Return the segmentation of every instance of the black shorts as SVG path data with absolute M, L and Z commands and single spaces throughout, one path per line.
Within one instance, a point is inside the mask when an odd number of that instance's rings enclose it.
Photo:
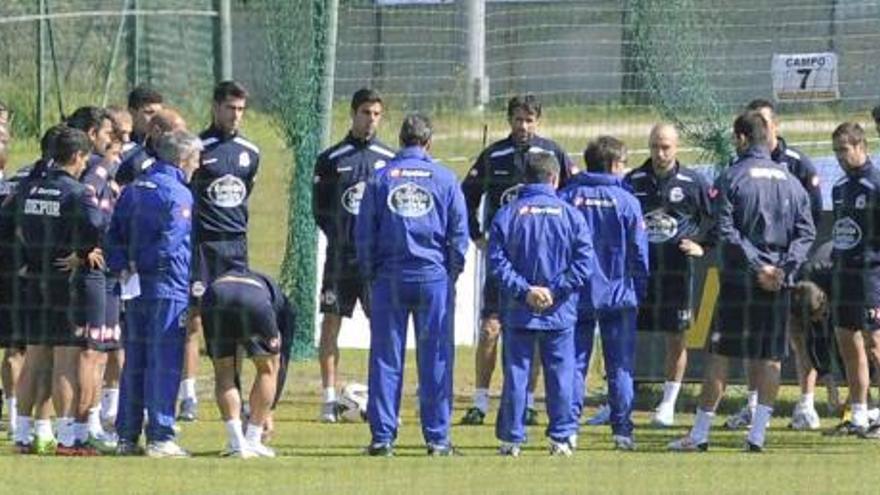
M 333 314 L 350 318 L 353 314 L 356 303 L 359 299 L 362 309 L 369 319 L 371 306 L 370 291 L 370 284 L 363 281 L 356 266 L 350 266 L 346 268 L 341 268 L 332 255 L 328 250 L 327 262 L 325 262 L 320 295 L 320 313 Z
M 873 269 L 842 269 L 835 272 L 832 282 L 831 307 L 832 319 L 836 328 L 853 329 L 871 331 L 880 330 L 880 271 Z
M 27 343 L 22 318 L 22 299 L 25 294 L 24 280 L 14 275 L 4 274 L 0 279 L 0 316 L 0 348 L 15 349 L 23 349 Z
M 683 333 L 689 329 L 693 320 L 693 309 L 692 304 L 695 281 L 688 271 L 670 273 L 654 274 L 649 278 L 645 301 L 640 305 L 637 322 L 637 329 L 644 331 L 652 331 L 670 333 Z
M 102 350 L 104 340 L 109 338 L 105 323 L 106 319 L 106 301 L 107 293 L 106 278 L 104 272 L 99 270 L 84 270 L 77 273 L 73 281 L 74 291 L 72 306 L 73 322 L 77 329 L 85 333 L 86 344 L 89 349 Z
M 500 286 L 495 278 L 487 273 L 484 281 L 482 291 L 482 305 L 480 313 L 481 318 L 495 317 L 499 319 L 501 310 L 501 300 L 502 296 Z
M 235 356 L 238 345 L 243 346 L 249 357 L 277 355 L 280 351 L 281 339 L 274 309 L 263 288 L 241 283 L 228 283 L 221 281 L 210 286 L 202 299 L 202 319 L 208 355 L 213 359 Z
M 68 280 L 67 274 L 55 274 L 43 278 L 27 280 L 24 315 L 25 323 L 25 341 L 27 345 L 58 347 L 86 347 L 87 343 L 85 332 L 82 328 L 77 328 L 74 321 L 74 306 L 76 298 L 74 284 Z
M 101 339 L 97 344 L 96 349 L 104 352 L 108 352 L 122 349 L 121 336 L 122 331 L 121 304 L 119 284 L 118 278 L 108 274 L 106 277 L 106 285 L 105 308 L 104 332 Z
M 196 304 L 213 281 L 225 272 L 235 269 L 246 270 L 248 266 L 248 258 L 247 239 L 244 234 L 236 235 L 222 236 L 215 234 L 200 234 L 194 240 L 194 246 L 191 264 L 192 268 L 190 293 L 191 299 L 191 304 Z
M 713 328 L 709 341 L 709 352 L 728 357 L 757 359 L 780 360 L 787 356 L 788 350 L 787 330 L 790 313 L 790 293 L 787 288 L 777 292 L 767 292 L 754 285 L 744 285 L 740 283 L 722 280 L 713 324 Z

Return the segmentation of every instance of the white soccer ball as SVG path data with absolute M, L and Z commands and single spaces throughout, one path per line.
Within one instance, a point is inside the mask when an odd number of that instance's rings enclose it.
M 368 386 L 357 383 L 350 383 L 344 387 L 339 402 L 342 410 L 340 416 L 344 422 L 362 422 L 366 421 L 366 412 L 368 396 Z

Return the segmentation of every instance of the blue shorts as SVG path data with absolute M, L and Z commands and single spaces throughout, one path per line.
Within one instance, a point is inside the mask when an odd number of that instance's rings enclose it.
M 728 357 L 773 360 L 780 360 L 788 355 L 788 342 L 787 333 L 790 314 L 790 293 L 787 289 L 777 292 L 767 292 L 754 285 L 746 285 L 722 279 L 713 327 L 709 342 L 709 352 Z
M 281 348 L 281 337 L 276 319 L 276 315 L 266 291 L 262 288 L 241 283 L 221 281 L 211 285 L 202 298 L 201 313 L 208 355 L 214 359 L 234 356 L 238 345 L 242 346 L 250 357 L 277 355 Z
M 880 330 L 880 272 L 877 268 L 869 269 L 850 269 L 844 268 L 834 272 L 830 296 L 832 320 L 837 328 L 873 331 Z

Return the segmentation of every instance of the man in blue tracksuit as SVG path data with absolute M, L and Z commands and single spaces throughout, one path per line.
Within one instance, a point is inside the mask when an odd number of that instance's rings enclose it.
M 583 215 L 591 233 L 596 257 L 595 270 L 581 293 L 578 309 L 578 321 L 575 336 L 575 351 L 576 369 L 572 406 L 573 415 L 578 418 L 583 410 L 584 384 L 593 344 L 594 330 L 597 322 L 600 328 L 609 391 L 608 398 L 611 414 L 610 419 L 615 447 L 624 450 L 634 450 L 632 413 L 633 403 L 633 373 L 636 339 L 636 320 L 638 304 L 643 297 L 648 275 L 648 252 L 647 235 L 639 202 L 627 189 L 619 174 L 626 161 L 626 149 L 622 142 L 610 136 L 602 136 L 589 143 L 584 153 L 587 172 L 573 177 L 568 186 L 559 193 L 561 198 L 578 209 Z
M 590 275 L 593 261 L 593 250 L 588 226 L 578 211 L 557 197 L 555 189 L 560 173 L 559 163 L 552 154 L 543 153 L 532 157 L 527 166 L 525 176 L 527 184 L 523 186 L 517 199 L 501 209 L 494 218 L 489 237 L 489 269 L 502 290 L 501 315 L 504 343 L 503 350 L 504 382 L 495 435 L 502 443 L 499 454 L 518 457 L 521 444 L 526 441 L 525 419 L 527 386 L 536 343 L 543 363 L 549 424 L 546 433 L 549 438 L 551 455 L 572 455 L 569 438 L 577 432 L 577 422 L 572 413 L 571 406 L 574 377 L 574 326 L 576 322 L 578 294 Z
M 123 191 L 113 216 L 107 242 L 107 259 L 109 268 L 120 275 L 125 285 L 131 284 L 129 277 L 137 275 L 140 281 L 140 295 L 131 300 L 126 312 L 127 323 L 124 344 L 126 359 L 122 373 L 120 406 L 116 423 L 119 438 L 118 453 L 128 456 L 139 452 L 137 444 L 144 421 L 143 414 L 145 407 L 150 420 L 146 429 L 148 455 L 156 457 L 179 457 L 189 455 L 174 442 L 175 400 L 181 374 L 184 348 L 191 252 L 190 241 L 193 201 L 187 182 L 198 167 L 201 144 L 196 137 L 183 130 L 161 136 L 156 144 L 157 162 Z
M 429 455 L 451 455 L 455 452 L 450 443 L 449 430 L 453 397 L 452 392 L 454 352 L 454 283 L 463 268 L 468 241 L 467 218 L 465 203 L 454 174 L 429 157 L 432 129 L 427 117 L 415 113 L 405 118 L 400 131 L 401 150 L 389 164 L 370 179 L 365 190 L 355 228 L 357 259 L 362 276 L 371 283 L 372 293 L 368 415 L 373 443 L 366 449 L 369 455 L 391 456 L 397 433 L 408 318 L 412 313 L 416 340 L 421 424 Z
M 790 171 L 770 159 L 767 121 L 757 112 L 751 111 L 738 116 L 734 123 L 734 135 L 739 156 L 731 166 L 721 172 L 710 192 L 715 229 L 711 235 L 718 250 L 720 289 L 709 349 L 710 354 L 694 425 L 688 435 L 669 444 L 669 450 L 686 452 L 705 451 L 708 447 L 709 431 L 726 385 L 729 358 L 748 359 L 749 373 L 756 378 L 758 401 L 746 441 L 746 452 L 760 452 L 763 448 L 766 429 L 771 417 L 779 386 L 781 360 L 786 356 L 788 345 L 787 335 L 790 303 L 790 290 L 796 274 L 806 259 L 815 235 L 808 194 Z

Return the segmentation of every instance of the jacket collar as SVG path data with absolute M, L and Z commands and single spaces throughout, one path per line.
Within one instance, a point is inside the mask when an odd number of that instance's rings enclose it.
M 156 161 L 153 165 L 148 168 L 148 172 L 150 173 L 166 175 L 170 176 L 176 179 L 182 184 L 186 184 L 186 179 L 184 173 L 179 167 L 164 161 Z
M 367 139 L 363 139 L 357 138 L 349 131 L 346 136 L 344 140 L 347 144 L 349 144 L 357 148 L 364 148 L 369 146 L 375 143 L 376 139 L 376 134 L 373 135 Z
M 239 134 L 237 131 L 230 134 L 225 133 L 213 124 L 205 131 L 205 137 L 214 137 L 222 142 L 230 140 L 238 136 Z
M 533 196 L 551 196 L 556 197 L 556 190 L 551 184 L 533 183 L 523 185 L 519 192 L 518 197 L 521 198 Z
M 770 154 L 771 159 L 778 162 L 781 157 L 783 157 L 788 147 L 786 142 L 781 136 L 777 136 L 777 146 Z
M 873 166 L 870 156 L 868 156 L 865 164 L 857 169 L 853 170 L 846 170 L 845 174 L 848 177 L 857 179 L 865 176 L 872 170 Z
M 739 161 L 747 158 L 770 159 L 770 152 L 766 146 L 752 146 L 739 155 Z
M 419 146 L 409 146 L 400 149 L 397 154 L 395 158 L 402 159 L 416 159 L 429 162 L 433 161 L 430 156 L 425 149 Z
M 623 187 L 623 182 L 622 178 L 609 173 L 582 172 L 573 176 L 569 180 L 570 182 L 578 185 L 591 186 L 616 186 Z

